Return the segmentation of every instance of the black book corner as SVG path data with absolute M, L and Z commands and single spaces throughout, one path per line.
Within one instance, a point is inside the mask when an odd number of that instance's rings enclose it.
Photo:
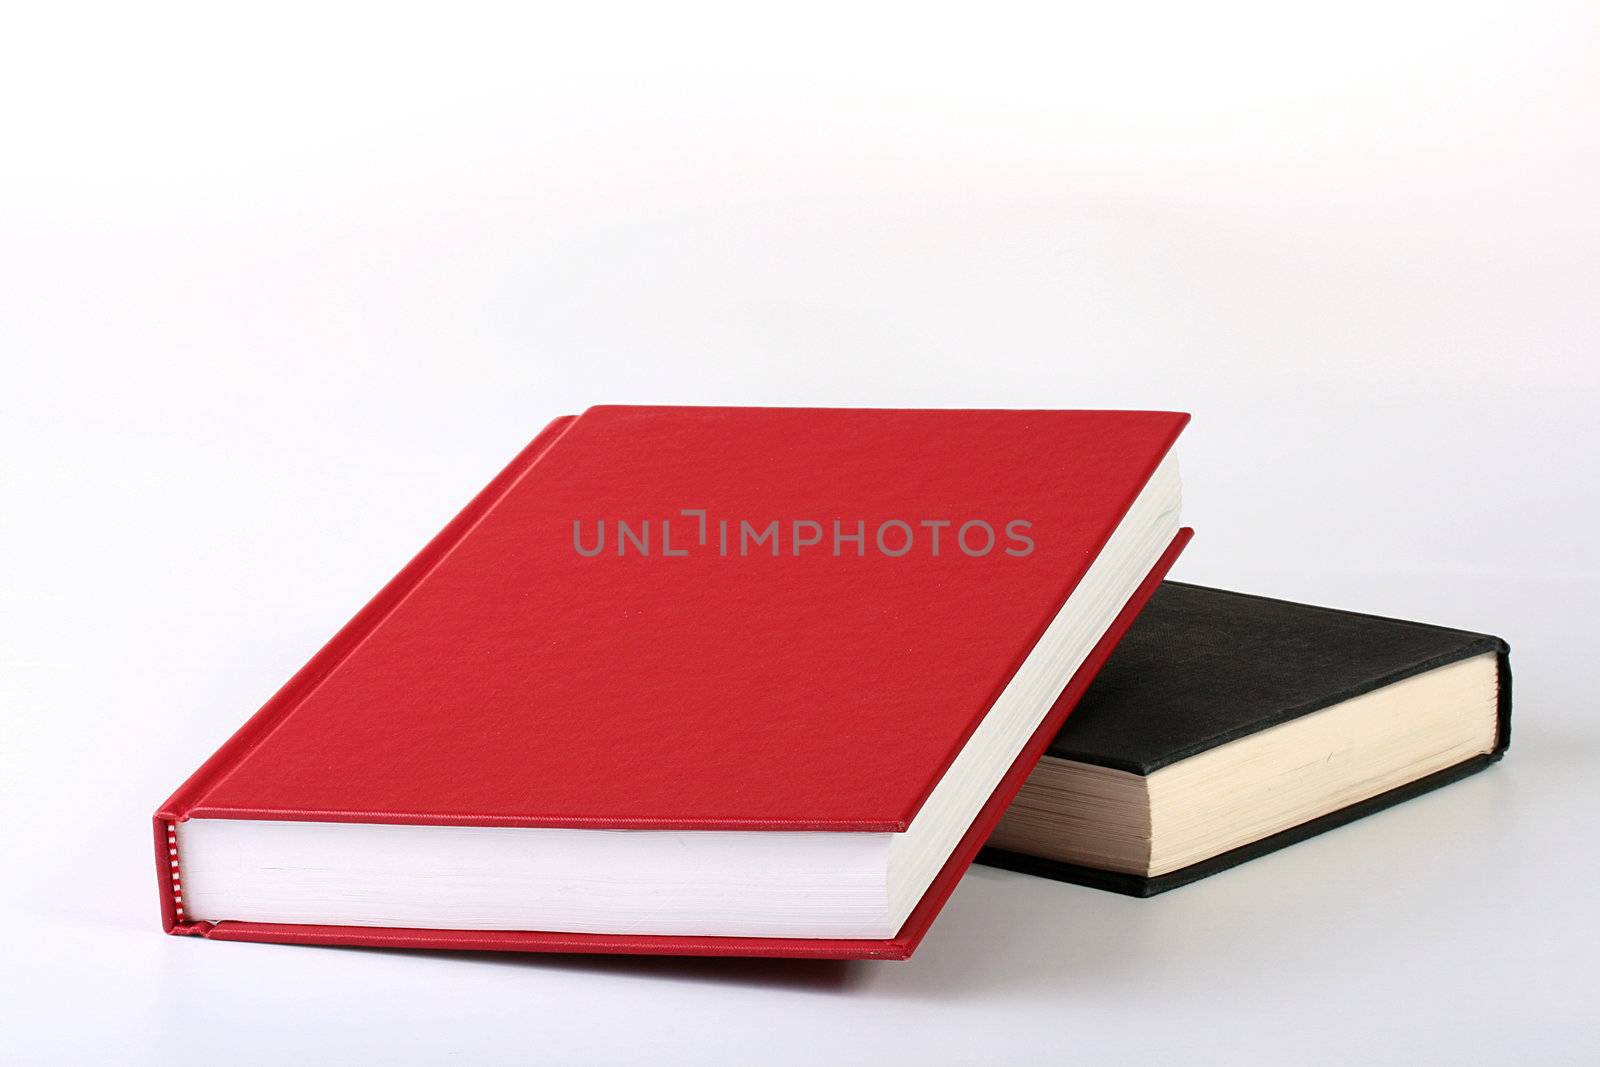
M 1510 740 L 1511 682 L 1508 645 L 1494 636 L 1167 581 L 1156 594 L 1078 705 L 978 859 L 981 863 L 1136 896 L 1149 896 L 1182 886 L 1471 775 L 1501 758 Z

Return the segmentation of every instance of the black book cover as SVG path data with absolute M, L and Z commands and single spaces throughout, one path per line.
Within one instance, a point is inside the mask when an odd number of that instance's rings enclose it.
M 1501 758 L 1510 740 L 1511 684 L 1508 644 L 1493 636 L 1174 582 L 1164 582 L 1129 631 L 1047 751 L 1047 755 L 1147 775 L 1179 760 L 1455 661 L 1494 651 L 1499 663 L 1498 733 L 1494 750 L 1373 797 L 1184 868 L 1153 877 L 1109 871 L 987 847 L 977 856 L 980 863 L 1138 896 L 1149 896 L 1189 883 L 1472 774 Z

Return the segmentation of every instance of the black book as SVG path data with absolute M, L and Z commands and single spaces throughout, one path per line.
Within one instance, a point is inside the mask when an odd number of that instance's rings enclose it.
M 1143 897 L 1176 888 L 1474 773 L 1499 759 L 1509 743 L 1511 698 L 1508 645 L 1492 636 L 1172 582 L 1163 583 L 1073 712 L 980 853 L 978 862 Z

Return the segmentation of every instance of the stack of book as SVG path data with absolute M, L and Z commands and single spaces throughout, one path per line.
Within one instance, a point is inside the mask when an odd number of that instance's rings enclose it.
M 1507 647 L 1492 637 L 1162 581 L 1188 539 L 1174 449 L 1187 415 L 1128 411 L 977 411 L 601 407 L 554 421 L 155 813 L 154 827 L 164 928 L 213 940 L 510 950 L 902 959 L 912 953 L 973 860 L 1141 896 L 1170 889 L 1465 775 L 1499 758 L 1510 736 Z

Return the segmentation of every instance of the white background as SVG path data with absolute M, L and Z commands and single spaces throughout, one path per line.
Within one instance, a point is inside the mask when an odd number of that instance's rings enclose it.
M 993 1061 L 1578 1059 L 1596 1047 L 1597 902 L 1596 413 L 1600 398 L 1600 16 L 1592 3 L 833 6 L 551 9 L 256 7 L 11 8 L 0 22 L 0 617 L 4 881 L 0 885 L 0 1057 L 15 1062 L 527 1062 Z M 160 935 L 148 818 L 154 807 L 549 418 L 598 402 L 1182 408 L 1196 417 L 1183 445 L 1192 545 L 1176 577 L 1504 634 L 1518 670 L 1516 739 L 1506 762 L 1477 778 L 1173 894 L 1144 902 L 977 868 L 910 963 L 853 965 L 452 955 L 219 944 Z

